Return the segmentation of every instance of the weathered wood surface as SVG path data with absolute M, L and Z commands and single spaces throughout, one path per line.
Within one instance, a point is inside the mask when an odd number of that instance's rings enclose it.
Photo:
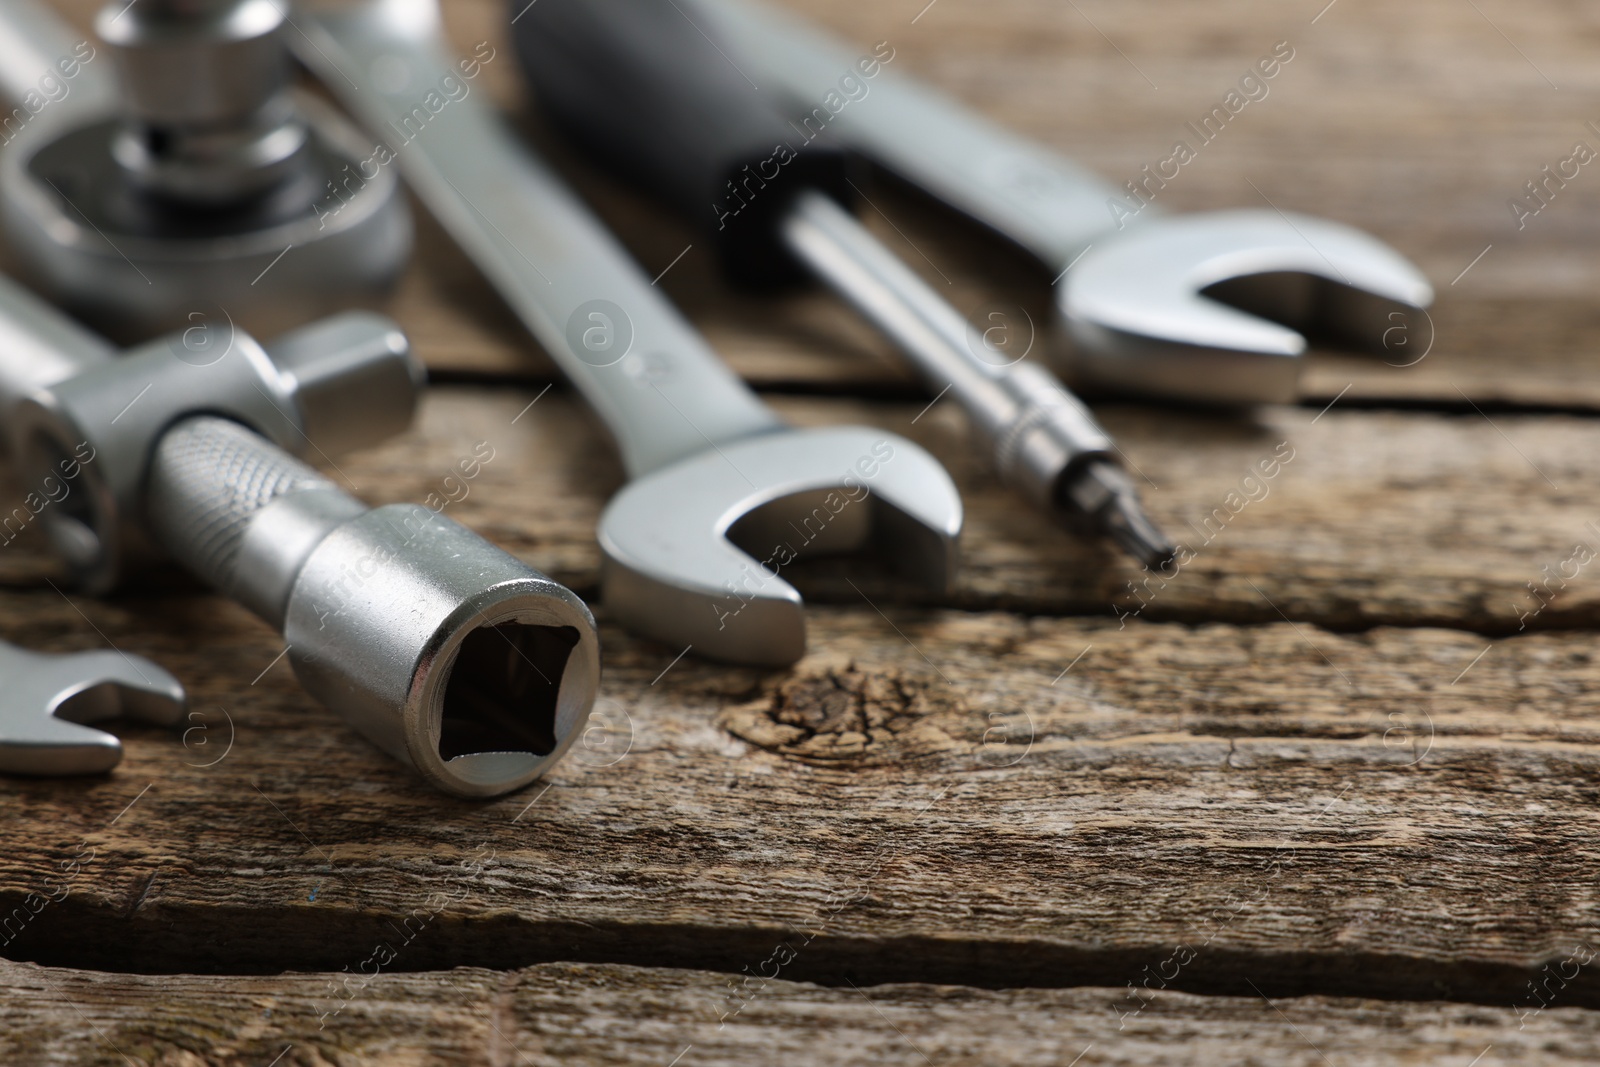
M 427 929 L 403 950 L 405 969 L 578 960 L 739 970 L 798 945 L 782 976 L 837 983 L 927 980 L 975 985 L 1123 985 L 1187 944 L 1197 955 L 1172 978 L 1175 988 L 1234 993 L 1372 995 L 1513 1003 L 1538 968 L 1600 938 L 1594 893 L 1596 737 L 1592 636 L 1565 632 L 1490 642 L 1458 631 L 1389 628 L 1349 637 L 1285 624 L 1241 628 L 895 610 L 813 609 L 814 653 L 792 671 L 766 674 L 705 664 L 607 628 L 608 667 L 598 732 L 539 789 L 481 805 L 441 799 L 309 702 L 280 664 L 276 639 L 234 607 L 203 596 L 79 605 L 111 643 L 164 661 L 189 685 L 200 729 L 185 736 L 131 729 L 125 764 L 105 781 L 9 783 L 0 810 L 11 835 L 0 869 L 0 915 L 58 887 L 57 866 L 92 849 L 61 899 L 29 919 L 6 950 L 10 957 L 113 969 L 203 971 L 355 968 L 414 913 Z M 94 645 L 74 607 L 56 595 L 6 595 L 4 618 L 28 617 L 34 645 Z M 1587 968 L 1562 993 L 1563 1004 L 1600 1004 Z
M 1314 997 L 1290 1001 L 1155 993 L 1141 1014 L 1121 1019 L 1112 1011 L 1118 989 L 984 991 L 926 985 L 828 989 L 778 980 L 764 984 L 744 1011 L 719 1023 L 729 978 L 700 972 L 589 965 L 542 965 L 510 973 L 465 968 L 436 974 L 386 974 L 365 984 L 325 1029 L 318 1026 L 342 1001 L 336 975 L 225 978 L 113 976 L 0 963 L 9 994 L 0 1004 L 0 1053 L 13 1063 L 126 1066 L 129 1059 L 168 1066 L 313 1067 L 351 1063 L 473 1063 L 489 1067 L 646 1064 L 726 1065 L 824 1062 L 837 1067 L 954 1064 L 1052 1067 L 1166 1064 L 1307 1067 L 1401 1064 L 1462 1067 L 1492 1048 L 1483 1063 L 1590 1064 L 1600 1053 L 1587 1013 L 1553 1009 L 1525 1020 L 1509 1010 L 1441 1003 L 1401 1003 Z M 58 1028 L 42 1029 L 37 1022 L 47 1012 L 62 1019 Z M 64 1000 L 75 1004 L 76 1014 L 59 1015 Z
M 158 658 L 189 685 L 196 714 L 185 733 L 126 727 L 126 762 L 106 779 L 0 785 L 0 956 L 56 966 L 1 963 L 0 1058 L 18 1062 L 121 1062 L 196 1063 L 287 1063 L 520 1062 L 672 1063 L 772 1062 L 1045 1063 L 1116 1063 L 1394 1063 L 1593 1062 L 1600 1021 L 1597 788 L 1600 727 L 1594 660 L 1600 598 L 1576 544 L 1600 548 L 1591 464 L 1600 447 L 1594 253 L 1600 182 L 1589 166 L 1519 231 L 1505 201 L 1580 140 L 1599 148 L 1594 13 L 1579 5 L 1268 3 L 852 3 L 797 3 L 849 38 L 893 42 L 899 64 L 1119 181 L 1166 152 L 1170 138 L 1279 39 L 1298 50 L 1282 77 L 1162 195 L 1171 210 L 1270 204 L 1337 218 L 1379 233 L 1421 264 L 1440 290 L 1434 348 L 1413 368 L 1318 352 L 1306 372 L 1307 405 L 1233 416 L 1108 406 L 1103 416 L 1140 472 L 1151 512 L 1198 553 L 1175 580 L 1130 592 L 1131 564 L 1056 530 L 986 476 L 949 404 L 931 409 L 879 339 L 820 294 L 758 300 L 727 293 L 698 244 L 660 281 L 743 375 L 792 395 L 775 404 L 797 423 L 869 422 L 918 439 L 952 468 L 968 502 L 965 574 L 950 597 L 922 598 L 859 562 L 813 562 L 790 573 L 811 603 L 813 654 L 788 673 L 718 668 L 606 626 L 607 675 L 595 733 L 543 786 L 485 805 L 439 798 L 304 696 L 280 662 L 278 639 L 236 607 L 185 586 L 70 602 L 38 581 L 48 568 L 29 536 L 0 548 L 0 637 L 61 650 L 112 645 Z M 453 463 L 485 439 L 497 453 L 450 513 L 587 594 L 596 592 L 595 518 L 622 476 L 605 435 L 561 387 L 526 408 L 553 372 L 462 256 L 423 218 L 419 256 L 391 306 L 442 380 L 516 384 L 436 389 L 412 435 L 339 465 L 374 503 L 444 493 Z M 1050 320 L 1048 276 L 904 191 L 879 183 L 868 221 L 965 309 L 1009 299 Z M 553 154 L 655 275 L 695 238 L 555 148 Z M 455 41 L 501 40 L 499 2 L 451 0 L 445 11 Z M 395 955 L 325 1031 L 316 1029 L 336 972 L 369 970 L 380 943 Z M 1260 501 L 1227 496 L 1285 441 L 1295 450 Z M 522 108 L 509 49 L 484 80 L 503 105 Z M 776 973 L 722 1031 L 716 1017 L 750 996 L 743 975 Z
M 1251 420 L 1129 407 L 1105 410 L 1106 423 L 1139 473 L 1148 510 L 1196 556 L 1164 585 L 1111 547 L 1077 540 L 995 481 L 955 408 L 824 399 L 777 398 L 776 409 L 799 424 L 862 422 L 902 433 L 929 447 L 957 478 L 968 509 L 962 572 L 953 594 L 934 600 L 890 577 L 874 560 L 813 561 L 785 571 L 812 600 L 865 607 L 861 597 L 987 610 L 1108 615 L 1134 613 L 1146 619 L 1270 622 L 1286 617 L 1336 629 L 1386 625 L 1444 625 L 1496 634 L 1534 628 L 1593 626 L 1600 620 L 1600 584 L 1576 545 L 1600 555 L 1600 504 L 1591 490 L 1593 457 L 1600 454 L 1600 424 L 1577 416 L 1445 414 L 1281 407 L 1262 409 Z M 434 390 L 416 431 L 384 447 L 338 462 L 356 490 L 376 503 L 463 492 L 449 477 L 456 462 L 487 440 L 495 454 L 450 513 L 586 594 L 598 593 L 598 553 L 592 534 L 602 506 L 623 480 L 610 439 L 572 394 L 537 389 L 448 387 Z M 0 577 L 34 582 L 47 564 L 21 538 L 0 550 Z M 1275 477 L 1262 478 L 1258 464 L 1280 460 Z

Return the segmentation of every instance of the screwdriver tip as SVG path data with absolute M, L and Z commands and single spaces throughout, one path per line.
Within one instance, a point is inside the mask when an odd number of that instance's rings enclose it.
M 1148 569 L 1156 571 L 1162 570 L 1176 558 L 1176 547 L 1143 511 L 1136 497 L 1119 495 L 1104 515 L 1105 530 L 1120 546 Z
M 1143 565 L 1152 570 L 1162 570 L 1176 558 L 1177 548 L 1144 512 L 1135 488 L 1122 470 L 1109 461 L 1097 459 L 1086 464 L 1063 485 L 1062 499 L 1075 526 L 1090 534 L 1109 537 Z

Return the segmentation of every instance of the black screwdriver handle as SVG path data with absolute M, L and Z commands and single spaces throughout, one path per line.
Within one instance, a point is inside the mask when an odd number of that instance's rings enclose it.
M 729 279 L 750 286 L 770 286 L 798 279 L 803 273 L 782 244 L 778 226 L 794 196 L 807 189 L 818 189 L 849 202 L 848 159 L 808 127 L 791 123 L 770 90 L 759 90 L 741 72 L 729 48 L 712 39 L 710 20 L 697 18 L 686 0 L 537 0 L 512 0 L 514 41 L 520 62 L 542 108 L 562 132 L 613 173 L 650 193 L 687 218 L 714 243 Z

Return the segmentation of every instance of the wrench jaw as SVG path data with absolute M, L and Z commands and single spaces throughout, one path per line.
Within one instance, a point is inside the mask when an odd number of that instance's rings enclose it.
M 1392 249 L 1361 231 L 1314 217 L 1257 210 L 1236 210 L 1184 216 L 1156 216 L 1092 247 L 1070 271 L 1057 302 L 1072 345 L 1069 372 L 1074 381 L 1093 391 L 1224 405 L 1293 402 L 1296 398 L 1308 331 L 1371 350 L 1384 351 L 1433 300 L 1433 289 L 1417 269 Z
M 633 631 L 668 644 L 688 644 L 701 656 L 733 663 L 778 667 L 796 662 L 806 651 L 806 632 L 801 595 L 781 575 L 782 568 L 802 556 L 873 548 L 919 584 L 941 592 L 953 581 L 963 509 L 958 494 L 946 471 L 921 448 L 895 434 L 859 427 L 777 431 L 716 448 L 634 480 L 615 496 L 600 519 L 599 540 L 604 556 L 602 583 L 606 609 Z
M 1086 395 L 1106 397 L 1139 397 L 1223 407 L 1263 404 L 1293 403 L 1297 399 L 1304 346 L 1303 338 L 1293 351 L 1268 352 L 1186 344 L 1176 340 L 1117 329 L 1063 310 L 1070 347 L 1065 373 L 1076 390 Z
M 0 773 L 34 776 L 90 775 L 108 772 L 120 762 L 123 749 L 118 737 L 86 725 L 124 716 L 160 726 L 179 725 L 187 701 L 182 686 L 172 675 L 148 661 L 102 650 L 58 657 L 0 645 L 0 678 L 7 692 L 0 713 Z

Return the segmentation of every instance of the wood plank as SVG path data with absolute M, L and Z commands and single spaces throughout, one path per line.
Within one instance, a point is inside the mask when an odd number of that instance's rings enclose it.
M 690 971 L 552 964 L 506 973 L 466 968 L 431 974 L 383 974 L 374 978 L 321 974 L 248 977 L 110 975 L 0 963 L 9 993 L 0 1008 L 0 1053 L 16 1063 L 126 1066 L 124 1055 L 155 1063 L 266 1064 L 290 1065 L 432 1063 L 638 1065 L 700 1067 L 753 1063 L 826 1063 L 843 1067 L 937 1063 L 1171 1067 L 1229 1062 L 1296 1067 L 1395 1064 L 1461 1067 L 1493 1047 L 1491 1062 L 1592 1063 L 1600 1053 L 1600 1013 L 1566 1008 L 1523 1018 L 1510 1009 L 1313 997 L 1277 1001 L 1155 993 L 1139 1014 L 1120 1018 L 1110 1010 L 1122 990 L 990 990 L 911 984 L 837 990 L 779 980 L 762 983 L 745 1010 L 718 1023 L 729 994 L 729 976 Z
M 1572 25 L 1588 17 L 1561 4 L 1518 15 L 1514 47 L 1469 5 L 1433 0 L 1403 6 L 1348 0 L 1311 25 L 1320 3 L 1289 11 L 1270 0 L 1233 0 L 1176 11 L 1154 0 L 1064 10 L 1043 0 L 1003 0 L 979 6 L 939 5 L 911 24 L 919 4 L 865 6 L 844 0 L 790 2 L 851 40 L 893 42 L 899 68 L 915 72 L 1012 127 L 1066 151 L 1116 182 L 1167 152 L 1186 122 L 1210 107 L 1277 39 L 1291 40 L 1297 51 L 1264 100 L 1251 105 L 1161 196 L 1174 211 L 1270 205 L 1333 217 L 1381 235 L 1420 264 L 1442 293 L 1430 324 L 1416 325 L 1414 343 L 1390 362 L 1407 363 L 1434 341 L 1425 360 L 1403 370 L 1376 359 L 1317 352 L 1302 383 L 1309 403 L 1345 398 L 1462 407 L 1463 402 L 1600 411 L 1600 362 L 1592 357 L 1600 318 L 1593 296 L 1600 185 L 1585 169 L 1519 230 L 1506 202 L 1581 139 L 1600 149 L 1585 103 L 1600 86 Z M 655 276 L 692 243 L 696 245 L 660 282 L 739 372 L 760 385 L 907 390 L 912 382 L 890 349 L 849 313 L 818 293 L 758 299 L 729 292 L 696 235 L 573 159 L 534 124 L 531 132 Z M 554 368 L 435 225 L 423 218 L 418 256 L 388 308 L 409 329 L 427 362 L 440 371 L 551 378 Z M 1051 275 L 900 190 L 878 183 L 867 222 L 966 312 L 1002 302 L 1025 306 L 1047 342 Z M 458 48 L 487 40 L 501 48 L 481 83 L 503 107 L 525 110 L 498 0 L 452 0 L 444 10 Z M 63 0 L 63 7 L 83 25 L 99 0 Z
M 932 1055 L 982 1062 L 1066 1062 L 1093 1039 L 1092 1062 L 1214 1062 L 1248 1046 L 1259 1062 L 1469 1062 L 1490 1044 L 1508 1055 L 1593 1061 L 1600 983 L 1578 958 L 1595 946 L 1596 718 L 1591 634 L 1556 630 L 1600 625 L 1576 543 L 1600 549 L 1587 487 L 1594 422 L 1499 409 L 1600 409 L 1593 336 L 1591 178 L 1585 173 L 1519 232 L 1504 201 L 1581 136 L 1595 80 L 1583 14 L 1563 5 L 1518 16 L 1430 0 L 1400 8 L 1349 0 L 1322 13 L 1242 0 L 1177 11 L 1142 0 L 1070 10 L 1032 0 L 918 8 L 807 0 L 805 8 L 850 37 L 893 40 L 900 63 L 1112 176 L 1131 173 L 1276 38 L 1301 50 L 1275 90 L 1169 190 L 1175 210 L 1257 203 L 1326 214 L 1383 233 L 1441 286 L 1436 347 L 1411 369 L 1319 353 L 1307 373 L 1308 405 L 1233 416 L 1105 407 L 1156 515 L 1198 553 L 1175 580 L 1131 591 L 1132 565 L 1058 532 L 991 483 L 947 404 L 929 411 L 879 340 L 817 294 L 763 301 L 728 293 L 697 246 L 661 282 L 745 376 L 770 387 L 857 396 L 780 399 L 782 413 L 804 425 L 866 420 L 923 441 L 954 470 L 969 504 L 966 575 L 951 597 L 919 598 L 862 563 L 816 562 L 790 572 L 812 602 L 813 654 L 793 671 L 767 674 L 708 665 L 608 627 L 603 728 L 543 786 L 485 805 L 436 797 L 306 698 L 275 659 L 282 645 L 236 607 L 166 581 L 106 602 L 68 601 L 37 582 L 43 560 L 27 538 L 0 547 L 0 636 L 58 650 L 112 644 L 161 659 L 189 684 L 198 716 L 187 733 L 127 728 L 128 760 L 102 780 L 9 783 L 0 804 L 14 843 L 0 862 L 0 954 L 51 963 L 175 976 L 53 975 L 141 1057 L 203 1055 L 250 1018 L 234 1058 L 271 1062 L 269 1007 L 307 1041 L 302 1061 L 394 1062 L 417 1017 L 437 1047 L 518 1061 L 479 1020 L 481 1003 L 534 1057 L 664 1063 L 691 1041 L 708 1062 L 824 1058 L 816 1032 L 839 1032 L 839 1058 L 918 1062 L 879 1011 Z M 392 306 L 441 376 L 518 378 L 534 388 L 435 389 L 416 433 L 339 465 L 371 501 L 425 498 L 480 439 L 498 453 L 451 513 L 589 595 L 597 587 L 593 521 L 621 476 L 604 435 L 561 388 L 527 408 L 550 371 L 469 266 L 425 220 L 419 255 Z M 1005 297 L 1049 321 L 1048 278 L 1019 258 L 887 184 L 873 187 L 872 225 L 967 309 Z M 334 1039 L 305 1019 L 328 976 L 240 978 L 235 972 L 359 968 L 379 942 L 420 925 L 395 967 L 529 969 L 387 976 L 367 989 Z M 655 274 L 694 237 L 557 150 L 557 160 Z M 72 1028 L 57 1062 L 106 1052 L 25 966 L 6 966 L 18 1034 Z M 728 1035 L 705 1004 L 788 949 L 794 953 Z M 458 43 L 498 33 L 499 2 L 446 5 Z M 1262 499 L 1242 504 L 1239 479 L 1286 443 L 1295 451 Z M 1168 985 L 1120 1036 L 1114 1000 L 1145 980 Z M 486 88 L 514 107 L 517 83 L 510 62 L 491 63 Z M 1477 1002 L 1481 1006 L 1331 1001 L 1344 995 Z M 1317 1047 L 1295 1045 L 1280 1009 Z M 1519 1014 L 1555 997 L 1525 1032 Z
M 967 504 L 963 572 L 953 593 L 938 599 L 903 586 L 870 560 L 815 560 L 785 571 L 812 601 L 865 606 L 861 599 L 1050 614 L 1136 614 L 1150 620 L 1266 622 L 1288 617 L 1347 631 L 1377 625 L 1443 625 L 1491 633 L 1600 624 L 1600 592 L 1576 547 L 1600 555 L 1600 516 L 1587 493 L 1589 457 L 1600 451 L 1600 427 L 1584 418 L 1473 413 L 1462 415 L 1271 407 L 1247 419 L 1126 407 L 1105 410 L 1106 422 L 1135 468 L 1145 476 L 1144 497 L 1153 516 L 1195 555 L 1171 580 L 1146 574 L 1111 547 L 1080 542 L 994 482 L 956 411 L 944 403 L 922 415 L 924 405 L 788 398 L 776 407 L 801 425 L 863 422 L 901 433 L 929 448 L 954 473 Z M 445 482 L 457 460 L 486 440 L 496 455 L 451 514 L 586 594 L 597 594 L 599 560 L 593 532 L 602 506 L 623 480 L 609 440 L 572 394 L 528 389 L 435 388 L 416 430 L 384 447 L 339 461 L 339 469 L 375 504 L 455 492 Z M 45 563 L 26 537 L 0 547 L 0 580 L 35 582 Z M 1260 477 L 1263 461 L 1277 476 Z
M 1458 631 L 1382 629 L 1346 637 L 1302 626 L 1179 625 L 950 612 L 813 608 L 813 653 L 789 673 L 715 667 L 606 628 L 607 670 L 598 732 L 538 789 L 482 805 L 440 798 L 307 700 L 280 665 L 278 639 L 228 603 L 182 594 L 73 605 L 51 592 L 0 596 L 4 636 L 59 649 L 97 644 L 78 610 L 115 646 L 158 658 L 190 686 L 198 734 L 128 728 L 125 764 L 104 780 L 9 783 L 0 811 L 13 836 L 0 865 L 0 917 L 59 895 L 8 935 L 7 956 L 69 966 L 182 972 L 352 968 L 437 892 L 451 896 L 406 950 L 406 968 L 603 961 L 741 972 L 788 945 L 797 950 L 781 976 L 789 980 L 1121 987 L 1188 947 L 1172 988 L 1233 995 L 1352 995 L 1513 1003 L 1539 971 L 1600 938 L 1592 871 L 1600 836 L 1593 804 L 1598 748 L 1591 635 L 1555 632 L 1491 642 Z M 1600 986 L 1586 969 L 1561 991 L 1563 1005 L 1600 1007 Z

